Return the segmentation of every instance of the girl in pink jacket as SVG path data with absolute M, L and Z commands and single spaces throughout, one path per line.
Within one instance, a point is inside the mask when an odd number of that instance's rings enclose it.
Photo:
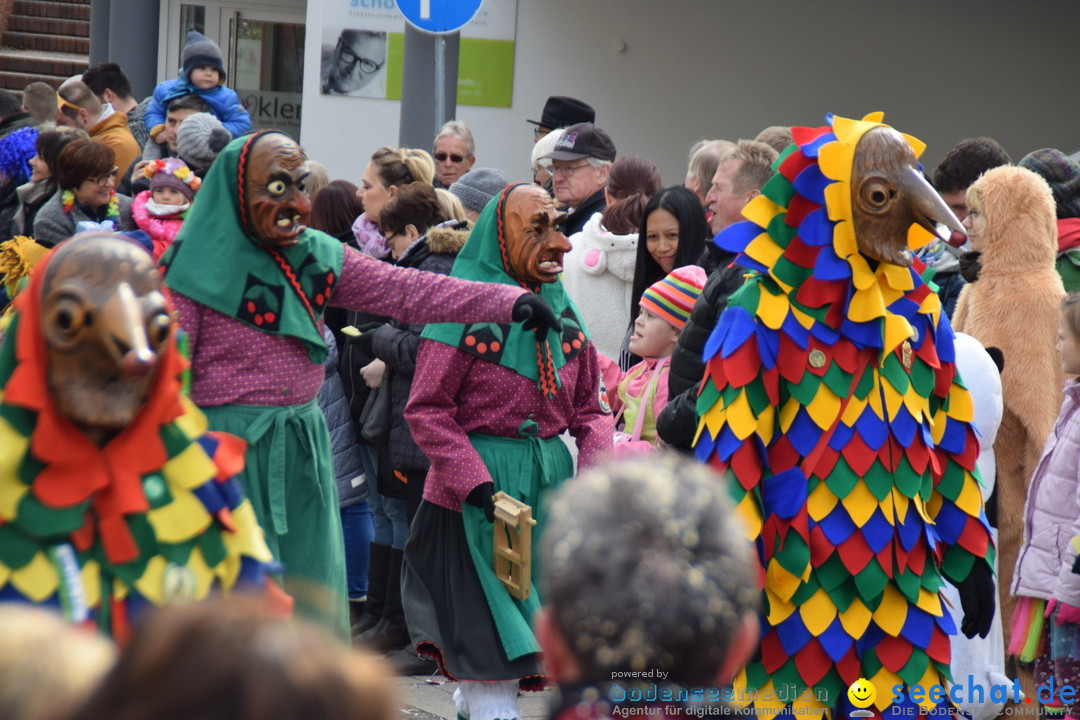
M 200 188 L 201 181 L 182 159 L 165 158 L 147 162 L 142 171 L 150 181 L 150 189 L 138 194 L 132 204 L 132 216 L 137 226 L 149 235 L 153 243 L 152 256 L 157 261 L 173 242 L 181 226 L 185 215 L 193 200 L 195 192 Z
M 1054 688 L 1048 698 L 1041 689 L 1039 699 L 1051 713 L 1069 720 L 1080 718 L 1080 697 L 1061 695 L 1060 689 L 1069 687 L 1075 691 L 1080 684 L 1080 573 L 1080 560 L 1077 556 L 1080 525 L 1080 383 L 1070 379 L 1065 386 L 1063 403 L 1030 483 L 1025 506 L 1023 539 L 1012 580 L 1011 593 L 1018 598 L 1009 650 L 1023 662 L 1032 662 L 1036 686 Z M 1071 294 L 1063 300 L 1056 348 L 1066 375 L 1080 374 L 1080 294 Z

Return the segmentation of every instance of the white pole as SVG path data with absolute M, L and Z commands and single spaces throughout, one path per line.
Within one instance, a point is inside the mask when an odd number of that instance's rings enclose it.
M 445 85 L 446 73 L 445 66 L 446 40 L 444 35 L 439 35 L 437 41 L 435 51 L 435 93 L 436 131 L 446 121 L 444 117 L 446 104 L 445 91 Z

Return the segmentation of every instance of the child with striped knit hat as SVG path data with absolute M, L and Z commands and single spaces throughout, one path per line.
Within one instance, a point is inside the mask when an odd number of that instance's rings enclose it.
M 616 426 L 623 428 L 615 433 L 615 456 L 622 457 L 651 450 L 658 442 L 655 430 L 656 419 L 668 400 L 668 372 L 671 356 L 679 336 L 706 281 L 706 273 L 701 267 L 691 265 L 678 268 L 645 290 L 639 303 L 640 309 L 629 344 L 630 351 L 643 359 L 623 374 L 616 361 L 599 354 L 599 359 L 608 398 L 616 415 Z

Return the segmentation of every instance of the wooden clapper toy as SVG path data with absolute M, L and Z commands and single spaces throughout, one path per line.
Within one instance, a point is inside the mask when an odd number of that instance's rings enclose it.
M 537 523 L 532 517 L 532 508 L 501 491 L 494 495 L 495 515 L 493 533 L 494 572 L 512 596 L 520 600 L 529 599 L 531 582 L 532 528 Z

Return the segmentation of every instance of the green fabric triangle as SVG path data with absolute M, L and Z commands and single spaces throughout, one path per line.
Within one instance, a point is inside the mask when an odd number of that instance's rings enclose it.
M 790 396 L 795 398 L 801 405 L 805 406 L 810 405 L 816 396 L 819 387 L 821 383 L 821 378 L 810 372 L 806 372 L 799 383 L 786 383 L 786 387 Z
M 36 413 L 30 410 L 20 407 L 5 404 L 0 406 L 0 414 L 21 436 L 28 437 L 31 435 L 36 424 Z
M 900 395 L 906 394 L 909 386 L 909 378 L 900 360 L 897 358 L 896 353 L 889 353 L 883 360 L 880 371 L 882 375 Z
M 878 656 L 875 648 L 868 648 L 861 653 L 860 662 L 862 677 L 870 678 L 877 674 L 883 666 Z
M 795 575 L 801 575 L 802 571 L 810 563 L 810 551 L 808 545 L 799 534 L 792 529 L 787 532 L 783 546 L 775 555 L 778 562 L 789 572 Z
M 912 603 L 918 602 L 919 592 L 922 587 L 922 580 L 919 575 L 909 570 L 894 573 L 894 581 L 903 596 Z
M 226 559 L 226 547 L 222 537 L 222 533 L 217 532 L 201 533 L 198 538 L 198 545 L 205 560 L 209 566 L 215 567 Z
M 897 674 L 904 682 L 910 686 L 917 685 L 922 678 L 929 664 L 929 657 L 924 651 L 916 647 L 913 647 L 911 656 Z
M 938 482 L 937 491 L 947 500 L 955 501 L 959 496 L 962 491 L 967 478 L 967 474 L 963 468 L 955 463 L 951 462 L 947 464 L 941 480 Z
M 847 397 L 851 389 L 853 377 L 851 373 L 845 372 L 836 362 L 832 362 L 823 377 L 824 382 L 839 398 Z
M 846 498 L 854 488 L 859 479 L 858 475 L 853 471 L 842 456 L 838 458 L 833 470 L 825 480 L 829 489 L 836 497 L 841 499 Z M 834 508 L 833 512 L 837 512 Z
M 855 397 L 860 400 L 864 400 L 869 396 L 870 392 L 874 390 L 876 382 L 876 375 L 869 366 L 862 374 L 854 392 Z
M 159 473 L 154 472 L 142 478 L 143 493 L 152 509 L 162 508 L 172 502 L 174 498 L 168 487 L 164 477 Z
M 785 213 L 779 213 L 767 224 L 767 231 L 771 238 L 778 244 L 786 248 L 797 234 L 797 229 L 787 224 L 785 220 Z
M 196 545 L 195 538 L 184 542 L 172 544 L 161 544 L 156 549 L 158 554 L 162 556 L 166 561 L 179 565 L 187 565 L 192 551 Z
M 32 492 L 28 492 L 19 501 L 16 512 L 16 522 L 38 538 L 47 538 L 63 536 L 82 527 L 84 514 L 89 504 L 89 500 L 69 507 L 47 507 L 36 498 Z
M 15 343 L 17 334 L 19 313 L 12 314 L 7 330 L 5 332 L 3 341 L 0 345 L 0 388 L 5 387 L 11 376 L 16 366 Z
M 880 502 L 889 496 L 894 485 L 894 480 L 898 480 L 895 474 L 891 473 L 881 464 L 880 460 L 875 460 L 867 471 L 864 479 L 865 483 L 873 496 Z
M 889 579 L 875 557 L 870 559 L 864 569 L 855 575 L 855 581 L 861 600 L 872 610 L 876 610 L 881 600 L 881 595 L 885 587 L 889 583 Z
M 920 397 L 928 397 L 933 393 L 935 382 L 934 370 L 924 361 L 920 357 L 914 356 L 910 376 L 912 386 Z
M 921 489 L 923 482 L 923 478 L 921 474 L 916 472 L 907 459 L 906 454 L 900 458 L 895 475 L 895 488 L 905 497 L 914 499 Z M 908 512 L 914 512 L 913 508 Z
M 20 569 L 32 560 L 39 548 L 39 544 L 22 530 L 9 523 L 0 526 L 0 562 L 12 569 Z
M 289 267 L 287 274 L 270 251 L 258 243 L 242 224 L 239 191 L 245 181 L 240 169 L 240 159 L 246 146 L 275 131 L 266 131 L 234 139 L 226 146 L 210 168 L 173 244 L 161 259 L 167 286 L 172 290 L 260 331 L 294 337 L 304 343 L 311 361 L 320 364 L 325 360 L 327 348 L 317 323 L 334 284 L 340 276 L 343 263 L 343 245 L 337 239 L 316 230 L 305 230 L 294 245 L 276 249 L 278 254 Z

